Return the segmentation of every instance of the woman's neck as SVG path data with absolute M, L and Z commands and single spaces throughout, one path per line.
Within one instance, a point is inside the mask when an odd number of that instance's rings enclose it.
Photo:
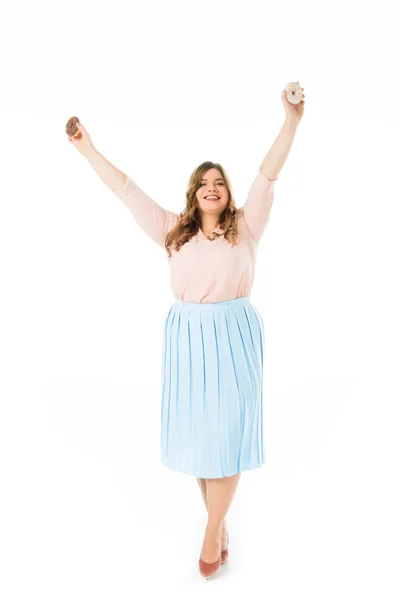
M 214 229 L 218 227 L 218 219 L 213 216 L 203 216 L 202 221 L 201 228 L 204 234 L 207 235 L 211 234 L 214 230 Z

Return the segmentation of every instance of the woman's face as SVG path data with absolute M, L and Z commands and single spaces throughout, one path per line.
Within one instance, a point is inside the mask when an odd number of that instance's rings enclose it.
M 228 190 L 221 173 L 217 168 L 211 168 L 204 174 L 199 188 L 196 193 L 196 198 L 197 198 L 200 211 L 209 214 L 214 214 L 217 216 L 222 213 L 228 203 Z M 206 198 L 210 196 L 210 200 Z

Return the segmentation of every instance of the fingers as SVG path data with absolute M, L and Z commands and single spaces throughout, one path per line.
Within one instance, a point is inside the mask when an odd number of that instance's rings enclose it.
M 78 140 L 83 138 L 87 133 L 82 123 L 76 122 L 75 125 L 80 134 L 77 138 L 73 137 L 69 141 L 75 144 L 75 139 L 77 139 Z

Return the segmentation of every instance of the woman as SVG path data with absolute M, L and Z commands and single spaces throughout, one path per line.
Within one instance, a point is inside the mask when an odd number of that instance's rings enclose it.
M 144 232 L 165 250 L 171 271 L 171 284 L 176 299 L 165 319 L 163 337 L 161 427 L 161 454 L 163 466 L 196 476 L 208 514 L 208 519 L 198 565 L 201 575 L 210 577 L 226 562 L 228 554 L 228 536 L 225 518 L 238 485 L 241 471 L 256 468 L 264 464 L 262 397 L 264 332 L 262 317 L 250 301 L 257 247 L 268 221 L 274 194 L 274 184 L 286 159 L 304 110 L 304 97 L 298 105 L 289 104 L 284 89 L 282 97 L 286 118 L 279 134 L 258 171 L 243 207 L 236 209 L 228 176 L 220 164 L 205 161 L 192 173 L 186 195 L 186 208 L 178 215 L 159 206 L 128 176 L 116 168 L 95 149 L 88 133 L 82 124 L 76 124 L 83 137 L 68 139 L 88 160 L 103 181 L 127 206 Z

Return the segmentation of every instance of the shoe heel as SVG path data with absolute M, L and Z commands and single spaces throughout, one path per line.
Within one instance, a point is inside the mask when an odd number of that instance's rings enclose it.
M 221 565 L 225 564 L 227 562 L 229 554 L 228 547 L 226 550 L 222 550 L 221 553 Z M 227 534 L 227 543 L 229 546 L 229 531 Z

